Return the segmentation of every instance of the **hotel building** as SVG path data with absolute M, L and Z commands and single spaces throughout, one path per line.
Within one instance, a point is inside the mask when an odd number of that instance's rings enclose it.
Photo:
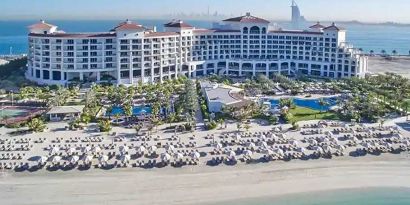
M 158 33 L 155 28 L 147 28 L 142 25 L 129 21 L 121 23 L 108 32 L 100 33 L 67 33 L 58 30 L 55 26 L 42 21 L 29 27 L 29 46 L 27 78 L 40 84 L 58 84 L 65 85 L 71 82 L 110 82 L 127 85 L 137 84 L 138 82 L 149 83 L 160 82 L 183 75 L 193 78 L 214 73 L 219 75 L 254 76 L 261 74 L 271 77 L 276 73 L 286 75 L 305 74 L 303 75 L 333 78 L 360 77 L 364 76 L 367 71 L 367 58 L 346 42 L 346 30 L 333 24 L 328 26 L 324 26 L 318 23 L 304 30 L 291 30 L 273 29 L 268 21 L 248 14 L 244 16 L 227 19 L 217 24 L 211 29 L 196 28 L 182 21 L 172 21 L 164 25 L 164 31 Z

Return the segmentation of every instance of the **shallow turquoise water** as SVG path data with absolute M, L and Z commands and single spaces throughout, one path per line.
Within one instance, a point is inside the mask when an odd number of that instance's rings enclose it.
M 340 190 L 320 192 L 316 192 L 297 194 L 291 194 L 279 197 L 273 198 L 253 199 L 230 202 L 225 202 L 214 205 L 286 205 L 410 205 L 410 189 L 406 188 L 367 188 L 365 189 L 356 189 Z

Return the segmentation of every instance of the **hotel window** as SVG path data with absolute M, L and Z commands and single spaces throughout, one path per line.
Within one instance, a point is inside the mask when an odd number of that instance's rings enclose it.
M 91 38 L 90 43 L 95 44 L 97 44 L 97 40 L 96 39 L 92 39 Z
M 89 40 L 88 39 L 84 39 L 83 41 L 82 39 L 82 44 L 88 44 Z
M 111 39 L 106 39 L 106 43 L 113 43 L 113 40 Z

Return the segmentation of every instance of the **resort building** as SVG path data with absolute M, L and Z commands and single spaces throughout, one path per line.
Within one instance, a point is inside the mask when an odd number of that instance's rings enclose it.
M 139 82 L 148 83 L 154 83 L 184 75 L 192 78 L 210 74 L 242 76 L 250 77 L 262 74 L 271 77 L 275 74 L 292 75 L 301 74 L 312 76 L 333 78 L 360 77 L 364 76 L 367 71 L 367 57 L 346 42 L 346 30 L 334 24 L 325 26 L 318 23 L 304 30 L 290 30 L 274 29 L 270 26 L 270 22 L 247 13 L 245 16 L 227 19 L 217 24 L 211 29 L 196 28 L 182 21 L 174 20 L 164 25 L 164 31 L 159 32 L 154 28 L 148 28 L 128 20 L 118 25 L 108 32 L 100 33 L 66 33 L 57 29 L 57 26 L 42 21 L 29 27 L 29 49 L 27 78 L 40 84 L 60 84 L 65 85 L 71 82 L 110 82 L 127 85 L 135 85 Z

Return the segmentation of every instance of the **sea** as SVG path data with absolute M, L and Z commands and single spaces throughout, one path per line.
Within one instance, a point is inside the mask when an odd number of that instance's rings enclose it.
M 410 188 L 362 188 L 360 189 L 347 189 L 318 192 L 314 192 L 295 194 L 291 194 L 273 198 L 251 199 L 213 204 L 214 205 L 410 205 Z
M 380 53 L 384 49 L 388 54 L 395 50 L 402 55 L 409 55 L 410 51 L 410 26 L 389 24 L 374 24 L 342 23 L 337 25 L 347 28 L 347 41 L 356 47 L 362 49 L 366 52 L 372 50 L 376 53 Z M 27 36 L 27 26 L 36 23 L 36 20 L 24 20 L 15 21 L 11 20 L 9 21 L 0 21 L 0 55 L 19 54 L 26 54 L 28 49 Z M 59 26 L 59 29 L 68 32 L 98 32 L 107 31 L 111 29 L 121 21 L 117 20 L 52 20 L 48 22 Z M 163 24 L 169 20 L 136 20 L 141 24 L 150 27 L 156 26 L 158 31 L 163 31 Z M 187 20 L 187 22 L 196 27 L 201 28 L 211 28 L 215 21 L 195 20 Z M 289 22 L 280 22 L 276 25 L 284 29 L 289 28 Z

